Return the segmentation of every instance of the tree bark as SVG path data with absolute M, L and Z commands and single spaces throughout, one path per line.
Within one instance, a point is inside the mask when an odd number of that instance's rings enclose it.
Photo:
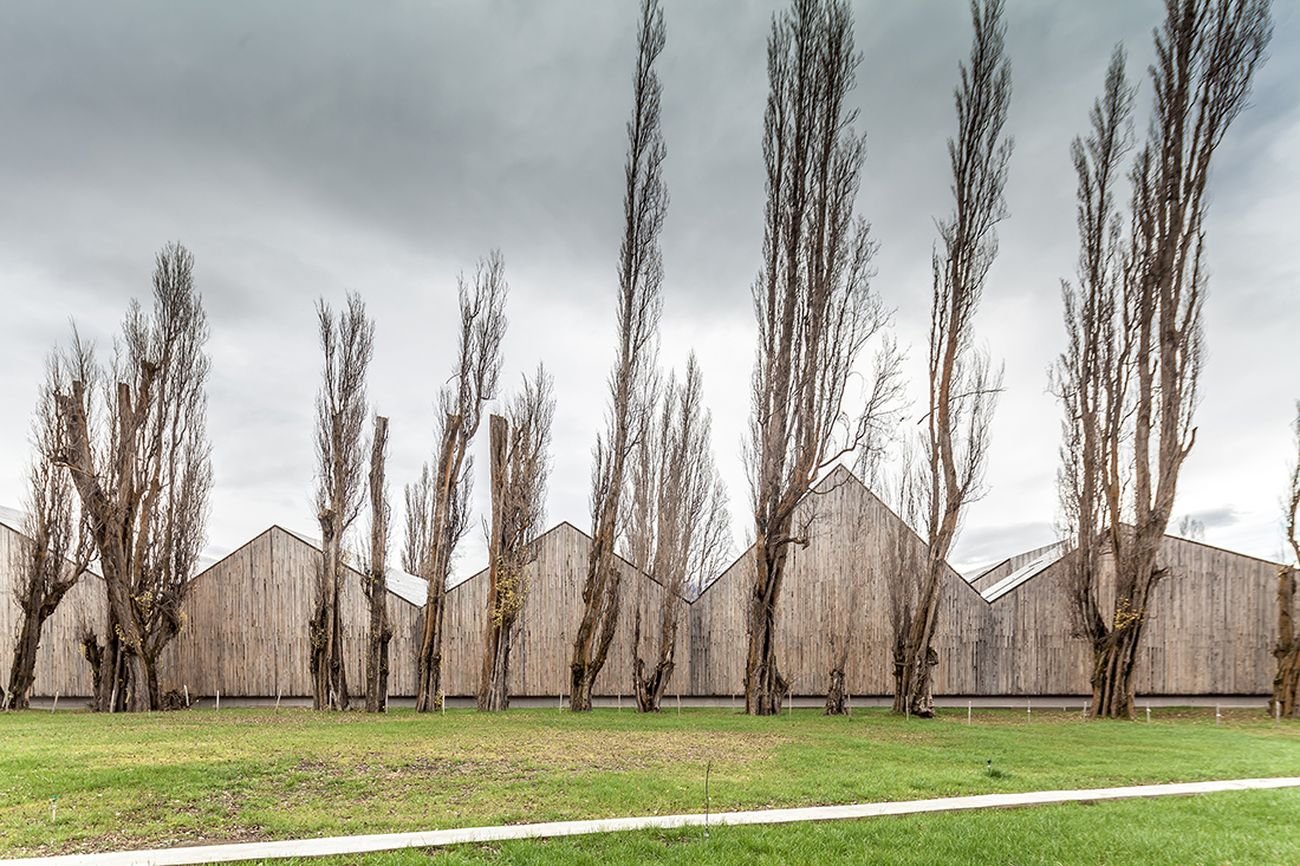
M 34 672 L 44 618 L 27 616 L 21 622 L 15 646 L 15 651 L 5 700 L 7 709 L 27 709 L 30 705 L 30 694 L 35 679 Z
M 1277 666 L 1269 708 L 1272 712 L 1284 717 L 1300 716 L 1300 640 L 1295 631 L 1294 615 L 1297 575 L 1295 568 L 1281 567 L 1278 573 L 1278 640 L 1274 650 Z
M 439 486 L 435 501 L 431 535 L 430 562 L 426 570 L 428 591 L 422 628 L 422 638 L 417 659 L 416 712 L 433 712 L 442 708 L 444 698 L 441 684 L 446 585 L 451 540 L 447 537 L 450 517 L 451 502 L 460 472 L 460 462 L 463 457 L 463 449 L 457 445 L 461 435 L 463 419 L 460 415 L 449 414 L 444 425 L 444 434 L 439 455 L 437 481 Z
M 775 642 L 776 636 L 776 600 L 780 591 L 788 549 L 784 544 L 772 550 L 762 543 L 763 535 L 755 546 L 755 559 L 758 572 L 749 603 L 748 630 L 745 689 L 746 693 L 746 713 L 753 715 L 765 716 L 778 714 L 789 687 L 788 682 L 781 676 L 778 668 Z
M 829 672 L 827 696 L 824 711 L 824 715 L 848 715 L 846 681 L 844 669 L 844 661 L 840 660 Z
M 484 653 L 476 708 L 482 711 L 499 711 L 508 708 L 508 683 L 509 657 L 514 618 L 503 613 L 501 593 L 510 591 L 510 587 L 503 585 L 503 578 L 510 579 L 504 572 L 511 566 L 504 561 L 505 546 L 508 473 L 508 422 L 504 416 L 492 415 L 489 421 L 490 479 L 492 502 L 488 556 L 489 560 L 489 589 L 484 641 Z
M 369 624 L 366 663 L 366 711 L 373 713 L 384 712 L 387 708 L 389 661 L 389 645 L 392 635 L 388 617 L 386 572 L 387 568 L 388 522 L 389 515 L 385 477 L 385 469 L 388 435 L 388 419 L 383 416 L 375 416 L 369 482 L 371 505 L 371 535 L 365 588 L 369 610 Z

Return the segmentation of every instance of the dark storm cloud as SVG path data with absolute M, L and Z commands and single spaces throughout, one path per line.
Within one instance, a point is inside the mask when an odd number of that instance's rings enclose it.
M 0 503 L 19 499 L 27 418 L 44 350 L 66 335 L 69 316 L 106 347 L 131 296 L 146 297 L 153 250 L 177 237 L 193 248 L 214 334 L 210 417 L 217 474 L 212 541 L 229 548 L 273 520 L 311 531 L 312 399 L 317 379 L 313 300 L 361 290 L 378 322 L 372 399 L 393 418 L 393 480 L 411 478 L 431 448 L 434 396 L 449 367 L 456 276 L 494 245 L 504 249 L 512 289 L 505 384 L 543 358 L 556 374 L 558 398 L 550 517 L 586 524 L 589 450 L 602 416 L 604 378 L 612 357 L 612 292 L 636 3 L 396 2 L 392 3 L 9 3 L 0 30 L 0 283 L 6 317 L 0 328 Z M 1071 274 L 1075 255 L 1068 140 L 1082 128 L 1113 44 L 1127 42 L 1134 78 L 1142 77 L 1161 3 L 1010 3 L 1007 29 L 1015 86 L 1009 126 L 1016 139 L 1001 249 L 976 330 L 1007 367 L 1007 388 L 996 416 L 987 496 L 971 510 L 956 560 L 976 562 L 1051 541 L 1059 410 L 1045 390 L 1045 371 L 1061 344 L 1058 278 Z M 1197 444 L 1180 489 L 1180 511 L 1233 510 L 1238 522 L 1208 528 L 1212 541 L 1272 553 L 1290 400 L 1300 392 L 1300 376 L 1272 350 L 1295 337 L 1300 260 L 1293 243 L 1300 198 L 1300 120 L 1293 83 L 1300 74 L 1300 25 L 1290 5 L 1280 6 L 1272 58 L 1259 78 L 1254 106 L 1229 133 L 1214 181 L 1210 231 L 1214 283 L 1205 316 L 1210 350 Z M 738 454 L 745 423 L 753 333 L 749 288 L 757 270 L 763 197 L 759 134 L 766 91 L 764 43 L 774 3 L 669 2 L 662 69 L 671 207 L 665 232 L 664 363 L 680 365 L 691 347 L 698 349 L 739 534 L 747 496 Z M 944 142 L 953 127 L 951 90 L 970 35 L 962 0 L 853 4 L 862 63 L 853 100 L 869 146 L 860 204 L 880 244 L 875 282 L 906 344 L 924 346 L 934 219 L 950 207 Z M 923 350 L 914 348 L 908 373 L 919 383 Z

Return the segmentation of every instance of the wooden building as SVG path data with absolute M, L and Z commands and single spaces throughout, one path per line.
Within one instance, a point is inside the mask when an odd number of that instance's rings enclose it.
M 796 695 L 824 694 L 831 666 L 832 624 L 839 609 L 847 604 L 860 610 L 850 633 L 846 685 L 851 694 L 874 696 L 892 694 L 892 643 L 887 578 L 879 567 L 884 546 L 900 519 L 847 470 L 837 469 L 800 508 L 815 510 L 808 547 L 793 550 L 778 609 L 778 665 Z M 967 580 L 950 570 L 943 590 L 936 631 L 935 693 L 940 695 L 993 696 L 1088 695 L 1092 650 L 1078 628 L 1059 543 L 1006 558 Z M 1168 572 L 1156 585 L 1136 665 L 1136 689 L 1139 694 L 1168 696 L 1269 694 L 1275 667 L 1271 652 L 1276 636 L 1276 579 L 1278 564 L 1167 535 L 1160 560 Z M 744 606 L 748 591 L 749 556 L 742 556 L 701 594 L 690 610 L 691 693 L 718 696 L 742 693 L 746 641 Z M 1103 603 L 1113 589 L 1103 577 Z
M 35 671 L 34 694 L 41 696 L 89 696 L 93 690 L 92 670 L 82 650 L 81 638 L 87 629 L 97 632 L 102 640 L 107 607 L 102 577 L 88 572 L 70 589 L 55 612 L 45 623 Z M 0 516 L 0 686 L 7 687 L 16 636 L 22 615 L 15 594 L 17 587 L 17 559 L 27 538 L 22 534 L 20 516 L 6 509 Z
M 810 529 L 807 546 L 794 548 L 778 607 L 778 663 L 796 695 L 823 694 L 838 639 L 848 641 L 847 686 L 852 695 L 883 696 L 892 692 L 890 584 L 881 555 L 897 529 L 919 553 L 922 542 L 903 527 L 895 514 L 845 469 L 836 469 L 799 508 Z M 201 696 L 296 698 L 310 695 L 307 638 L 319 552 L 312 540 L 274 526 L 198 574 L 184 605 L 184 628 L 164 654 L 161 685 Z M 1075 624 L 1060 545 L 1051 545 L 1000 561 L 967 579 L 949 570 L 943 592 L 936 637 L 935 690 L 940 695 L 1001 696 L 1086 695 L 1091 653 Z M 1150 695 L 1268 694 L 1274 666 L 1276 564 L 1170 536 L 1162 548 L 1167 574 L 1157 585 L 1138 661 L 1136 689 Z M 535 540 L 535 559 L 526 569 L 527 595 L 512 656 L 510 687 L 512 696 L 557 699 L 568 694 L 569 665 L 591 540 L 582 530 L 563 522 Z M 667 694 L 728 701 L 742 694 L 750 559 L 747 551 L 683 607 L 676 670 Z M 90 669 L 80 651 L 80 632 L 104 622 L 103 584 L 92 574 L 79 583 L 46 627 L 35 690 L 39 696 L 90 694 Z M 488 578 L 484 570 L 447 590 L 443 686 L 451 697 L 474 695 L 479 681 Z M 640 609 L 646 647 L 653 645 L 664 588 L 620 560 L 625 601 L 617 639 L 595 686 L 598 696 L 631 695 L 634 621 Z M 389 575 L 389 614 L 395 633 L 391 646 L 390 697 L 411 696 L 426 584 L 396 570 Z M 360 695 L 367 616 L 360 574 L 351 571 L 342 595 L 343 637 L 350 689 Z M 6 673 L 17 617 L 10 552 L 21 538 L 12 522 L 0 524 L 0 673 Z

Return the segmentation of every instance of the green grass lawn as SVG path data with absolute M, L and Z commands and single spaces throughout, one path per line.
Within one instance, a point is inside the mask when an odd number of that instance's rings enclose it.
M 928 722 L 864 710 L 845 720 L 806 710 L 763 720 L 721 710 L 696 710 L 652 716 L 603 709 L 581 717 L 553 710 L 517 710 L 493 717 L 460 710 L 427 717 L 399 710 L 386 717 L 289 710 L 221 710 L 129 716 L 36 712 L 0 714 L 0 855 L 79 852 L 117 848 L 395 831 L 703 810 L 704 767 L 710 763 L 712 810 L 926 798 L 962 794 L 1300 774 L 1300 723 L 1275 724 L 1261 710 L 1227 713 L 1218 727 L 1210 710 L 1157 710 L 1154 722 L 1087 722 L 1072 713 L 979 710 L 970 726 L 962 709 Z M 1300 791 L 1233 793 L 1196 798 L 883 819 L 794 827 L 716 828 L 706 841 L 698 831 L 645 833 L 462 849 L 440 856 L 440 862 L 632 862 L 653 856 L 684 863 L 885 858 L 888 862 L 1300 862 Z M 421 863 L 426 854 L 410 852 L 372 857 L 372 863 Z

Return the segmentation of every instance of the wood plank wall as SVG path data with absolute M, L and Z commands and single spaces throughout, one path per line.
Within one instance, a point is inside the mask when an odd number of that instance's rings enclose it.
M 163 656 L 163 688 L 188 688 L 192 695 L 304 696 L 310 693 L 306 623 L 310 615 L 319 553 L 310 543 L 275 526 L 197 577 L 184 606 L 185 627 Z M 847 686 L 854 695 L 886 695 L 892 689 L 887 585 L 876 564 L 896 516 L 849 473 L 834 474 L 801 508 L 815 512 L 808 546 L 794 550 L 778 609 L 778 664 L 797 695 L 823 693 L 832 659 L 831 632 L 848 634 Z M 1171 537 L 1162 550 L 1169 575 L 1158 585 L 1137 666 L 1138 693 L 1165 695 L 1268 693 L 1273 675 L 1276 564 Z M 1091 653 L 1076 629 L 1062 565 L 1056 564 L 991 604 L 954 572 L 949 574 L 941 603 L 937 636 L 936 693 L 959 695 L 1087 694 Z M 516 640 L 510 686 L 512 695 L 550 698 L 568 694 L 568 666 L 591 539 L 565 522 L 538 538 L 536 559 L 527 568 L 528 595 Z M 750 558 L 743 554 L 683 612 L 674 680 L 667 694 L 722 697 L 742 695 Z M 37 695 L 87 695 L 91 673 L 77 642 L 83 622 L 103 629 L 103 582 L 91 576 L 78 586 L 47 625 L 37 672 Z M 469 696 L 477 691 L 487 592 L 486 571 L 448 590 L 444 682 L 448 695 Z M 626 592 L 619 633 L 596 685 L 597 694 L 631 696 L 634 610 L 641 608 L 647 655 L 656 642 L 662 587 L 622 563 Z M 390 593 L 392 697 L 414 692 L 414 658 L 421 628 L 422 609 Z M 351 572 L 343 591 L 343 635 L 351 691 L 362 692 L 362 656 L 367 618 L 359 575 Z M 7 673 L 17 621 L 9 556 L 18 534 L 0 524 L 0 674 Z
M 93 690 L 92 672 L 81 648 L 81 635 L 86 627 L 92 628 L 102 639 L 107 610 L 102 578 L 88 573 L 67 593 L 55 613 L 45 623 L 35 671 L 34 695 L 89 696 Z M 17 578 L 16 560 L 24 537 L 5 524 L 0 524 L 0 676 L 7 687 L 17 632 L 21 619 L 21 611 L 14 595 Z

